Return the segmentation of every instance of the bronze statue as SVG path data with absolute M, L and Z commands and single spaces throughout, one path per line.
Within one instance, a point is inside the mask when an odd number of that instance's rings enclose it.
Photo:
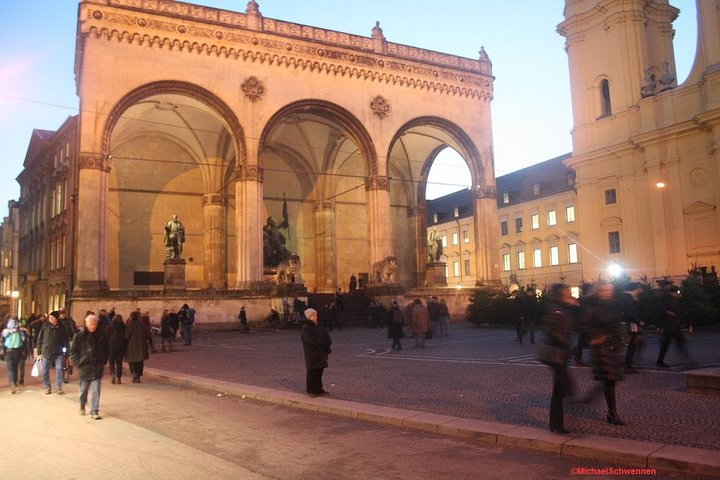
M 430 262 L 439 262 L 443 252 L 442 238 L 435 228 L 433 228 L 428 237 L 428 256 Z
M 177 214 L 173 214 L 172 219 L 165 224 L 164 229 L 164 244 L 166 248 L 166 258 L 181 258 L 182 250 L 182 245 L 185 241 L 185 232 L 183 224 L 178 219 Z
M 286 239 L 272 217 L 268 217 L 266 224 L 263 228 L 263 247 L 264 265 L 268 267 L 277 267 L 281 262 L 290 258 L 291 252 L 285 247 Z

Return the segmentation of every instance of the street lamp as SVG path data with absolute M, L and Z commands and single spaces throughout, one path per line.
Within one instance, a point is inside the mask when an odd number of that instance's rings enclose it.
M 611 278 L 616 278 L 621 276 L 623 272 L 623 268 L 620 264 L 616 263 L 611 263 L 608 267 L 607 271 Z

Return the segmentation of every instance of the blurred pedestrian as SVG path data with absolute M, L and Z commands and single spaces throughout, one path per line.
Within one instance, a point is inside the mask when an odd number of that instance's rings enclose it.
M 179 314 L 179 318 L 181 326 L 183 333 L 184 342 L 184 346 L 192 346 L 192 334 L 193 326 L 195 319 L 195 310 L 187 305 L 189 304 L 184 304 L 181 309 Z
M 678 310 L 679 296 L 677 292 L 677 288 L 672 281 L 666 280 L 660 282 L 661 290 L 660 292 L 662 333 L 660 339 L 661 343 L 658 357 L 656 363 L 656 367 L 666 368 L 670 368 L 664 361 L 667 351 L 672 340 L 675 340 L 677 346 L 682 355 L 691 363 L 695 363 L 692 359 L 687 349 L 686 343 L 686 339 L 681 329 L 681 317 Z
M 19 364 L 23 362 L 22 355 L 22 351 L 27 348 L 30 341 L 29 336 L 19 328 L 18 320 L 14 317 L 10 317 L 6 323 L 5 327 L 2 331 L 2 346 L 5 355 L 6 367 L 10 390 L 10 394 L 15 394 L 18 383 L 18 374 Z
M 133 378 L 133 383 L 141 383 L 141 379 L 144 369 L 144 361 L 149 359 L 149 344 L 150 332 L 148 328 L 140 319 L 140 315 L 138 311 L 131 312 L 131 314 L 125 330 L 125 337 L 127 341 L 125 356 L 125 361 L 129 364 L 129 368 Z
M 173 349 L 173 331 L 170 317 L 168 309 L 165 309 L 161 317 L 160 335 L 161 337 L 161 352 L 166 353 L 164 352 L 170 353 Z
M 425 348 L 425 339 L 429 329 L 429 314 L 427 308 L 422 303 L 420 299 L 416 298 L 413 302 L 412 313 L 412 330 L 415 337 L 415 347 Z
M 641 290 L 641 285 L 636 282 L 630 282 L 619 298 L 618 304 L 621 317 L 626 327 L 628 336 L 627 347 L 624 364 L 625 372 L 631 374 L 639 372 L 633 366 L 634 356 L 641 344 L 641 335 L 644 324 L 640 317 L 639 302 L 639 294 Z
M 388 338 L 392 338 L 391 350 L 399 350 L 402 348 L 401 344 L 401 340 L 404 336 L 403 328 L 404 324 L 404 319 L 403 312 L 401 311 L 397 302 L 393 300 L 389 313 Z
M 247 325 L 247 316 L 244 305 L 243 307 L 242 305 L 239 313 L 238 318 L 240 322 L 240 330 L 242 333 L 246 333 L 250 330 Z M 284 320 L 283 325 L 284 327 L 287 323 L 287 316 L 285 312 L 285 305 L 289 306 L 286 299 L 283 299 Z
M 444 298 L 440 299 L 440 312 L 439 327 L 439 331 L 438 335 L 442 337 L 449 335 L 449 320 L 450 316 L 448 307 Z
M 594 379 L 600 383 L 585 397 L 584 401 L 589 404 L 602 390 L 607 404 L 607 422 L 616 425 L 625 425 L 617 413 L 616 396 L 616 383 L 623 379 L 624 342 L 620 330 L 620 317 L 613 299 L 614 285 L 600 282 L 595 284 L 583 309 L 581 316 L 581 328 L 587 333 L 591 355 L 591 362 Z
M 323 328 L 318 326 L 318 314 L 316 310 L 312 308 L 306 308 L 305 313 L 306 321 L 302 324 L 301 334 L 306 370 L 306 393 L 312 397 L 328 394 L 324 389 L 322 379 L 324 369 L 328 367 L 328 356 L 331 352 L 331 348 L 332 341 L 330 336 Z
M 538 356 L 541 361 L 551 367 L 553 374 L 553 384 L 550 404 L 549 427 L 551 432 L 568 433 L 564 425 L 564 413 L 563 402 L 565 398 L 571 396 L 574 390 L 573 382 L 568 372 L 567 363 L 570 356 L 572 336 L 579 304 L 571 295 L 569 288 L 562 284 L 553 284 L 548 293 L 548 308 L 543 320 L 545 332 L 545 338 L 543 344 L 538 347 Z

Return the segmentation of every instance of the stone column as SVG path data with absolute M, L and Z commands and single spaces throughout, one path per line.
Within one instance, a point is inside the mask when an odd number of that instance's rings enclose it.
M 318 292 L 334 292 L 337 284 L 337 271 L 335 262 L 336 256 L 335 206 L 333 201 L 319 201 L 314 204 L 315 209 L 314 216 L 315 231 L 316 279 L 316 288 Z
M 76 210 L 77 214 L 77 228 L 75 257 L 76 267 L 76 281 L 75 290 L 105 290 L 109 288 L 107 280 L 106 230 L 107 188 L 109 166 L 105 157 L 98 153 L 83 152 L 79 154 L 78 162 L 79 174 Z
M 391 219 L 390 208 L 389 177 L 385 176 L 366 177 L 366 186 L 368 210 L 369 236 L 369 259 L 368 266 L 370 272 L 373 263 L 392 255 Z
M 203 195 L 203 206 L 204 228 L 203 234 L 204 268 L 204 280 L 207 288 L 216 289 L 226 288 L 226 280 L 223 269 L 224 264 L 223 259 L 225 232 L 223 226 L 223 207 L 221 194 L 211 193 Z
M 236 282 L 236 288 L 240 290 L 257 290 L 263 285 L 263 190 L 262 186 L 263 178 L 262 169 L 256 165 L 239 165 L 237 173 L 236 192 L 237 273 Z
M 409 207 L 408 212 L 408 218 L 413 226 L 416 242 L 416 250 L 415 254 L 416 268 L 416 286 L 420 287 L 424 286 L 425 280 L 425 273 L 426 265 L 428 261 L 427 235 L 426 204 L 413 209 Z
M 481 280 L 487 283 L 500 283 L 499 252 L 499 231 L 497 211 L 497 199 L 496 186 L 477 186 L 474 192 L 474 213 L 475 235 L 475 274 L 476 280 Z

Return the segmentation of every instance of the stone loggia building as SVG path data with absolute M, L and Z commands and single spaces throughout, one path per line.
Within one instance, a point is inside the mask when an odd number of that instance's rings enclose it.
M 331 292 L 354 273 L 369 272 L 373 264 L 389 256 L 398 257 L 397 283 L 410 288 L 422 285 L 426 259 L 425 185 L 433 160 L 442 149 L 452 147 L 464 157 L 472 175 L 476 257 L 472 270 L 477 278 L 499 279 L 496 212 L 490 113 L 493 85 L 491 62 L 483 49 L 475 60 L 388 42 L 378 23 L 366 37 L 263 17 L 255 0 L 241 13 L 167 0 L 80 0 L 75 70 L 80 112 L 74 121 L 77 142 L 73 166 L 68 166 L 71 207 L 62 211 L 72 265 L 67 300 L 78 309 L 118 306 L 127 298 L 144 299 L 144 307 L 159 311 L 170 302 L 160 279 L 164 260 L 163 225 L 176 212 L 185 227 L 186 285 L 210 319 L 235 318 L 240 297 L 264 296 L 263 228 L 269 216 L 279 222 L 287 205 L 287 248 L 301 257 L 303 279 L 309 292 Z

